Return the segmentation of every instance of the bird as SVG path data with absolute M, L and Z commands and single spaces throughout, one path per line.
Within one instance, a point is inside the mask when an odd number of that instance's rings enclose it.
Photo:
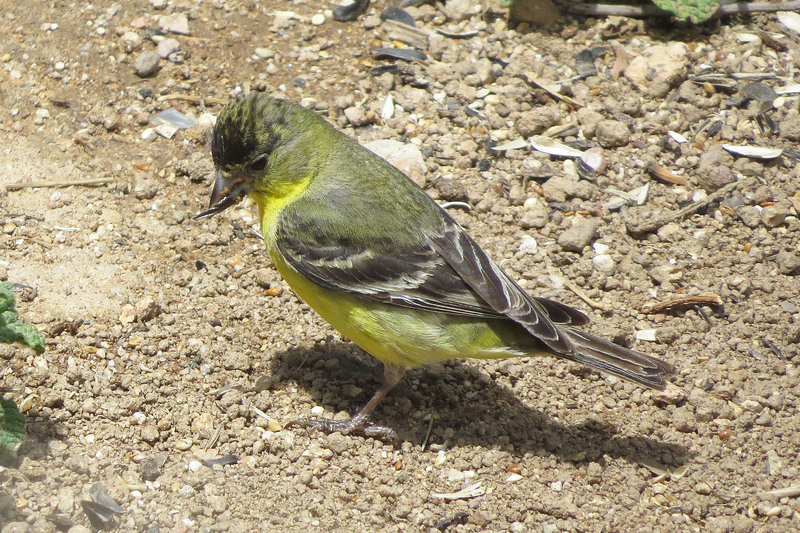
M 231 98 L 217 118 L 210 141 L 216 174 L 208 208 L 196 215 L 198 220 L 217 215 L 249 195 L 258 207 L 261 233 L 274 266 L 293 291 L 337 331 L 383 363 L 385 381 L 362 409 L 348 419 L 304 418 L 292 421 L 290 426 L 387 439 L 397 438 L 393 428 L 370 423 L 371 412 L 410 369 L 443 360 L 462 358 L 490 359 L 554 355 L 656 390 L 663 390 L 674 367 L 660 359 L 610 342 L 579 328 L 589 322 L 588 315 L 567 305 L 531 295 L 512 279 L 442 207 L 402 172 L 337 129 L 317 113 L 292 102 L 255 92 Z

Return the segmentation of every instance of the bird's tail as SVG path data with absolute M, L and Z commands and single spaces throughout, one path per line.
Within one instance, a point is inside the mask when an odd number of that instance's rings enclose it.
M 560 331 L 567 336 L 575 348 L 575 352 L 571 354 L 559 354 L 564 358 L 578 362 L 603 372 L 658 390 L 664 390 L 667 384 L 665 378 L 674 371 L 673 366 L 657 358 L 623 347 L 600 338 L 581 330 L 569 327 L 560 327 Z

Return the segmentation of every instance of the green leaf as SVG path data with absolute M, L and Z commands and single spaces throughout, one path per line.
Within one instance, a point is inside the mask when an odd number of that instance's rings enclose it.
M 25 419 L 23 415 L 19 410 L 15 402 L 0 396 L 0 452 L 13 452 L 25 436 Z
M 677 18 L 684 20 L 688 19 L 693 23 L 700 23 L 706 21 L 717 11 L 719 4 L 719 0 L 653 0 L 656 5 L 660 8 L 669 11 Z
M 30 347 L 38 353 L 42 353 L 45 349 L 45 340 L 42 334 L 32 325 L 27 325 L 20 322 L 18 318 L 18 314 L 15 309 L 15 299 L 11 291 L 12 285 L 9 283 L 0 283 L 0 342 L 9 344 L 12 343 L 20 343 Z

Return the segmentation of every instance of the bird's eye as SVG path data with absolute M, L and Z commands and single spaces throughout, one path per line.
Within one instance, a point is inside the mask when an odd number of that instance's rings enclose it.
M 263 170 L 266 166 L 268 159 L 267 154 L 263 154 L 254 159 L 250 164 L 250 168 L 255 171 L 259 171 Z

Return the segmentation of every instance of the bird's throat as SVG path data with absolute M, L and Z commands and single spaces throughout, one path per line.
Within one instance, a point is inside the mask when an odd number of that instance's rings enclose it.
M 307 189 L 311 176 L 291 182 L 272 183 L 266 190 L 255 190 L 248 193 L 258 206 L 262 234 L 269 250 L 273 250 L 275 243 L 275 235 L 279 218 L 285 207 L 293 202 Z

